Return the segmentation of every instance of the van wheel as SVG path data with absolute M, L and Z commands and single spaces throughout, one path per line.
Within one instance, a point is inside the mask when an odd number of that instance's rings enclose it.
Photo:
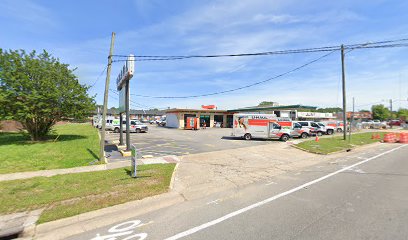
M 244 135 L 244 139 L 247 140 L 251 140 L 252 138 L 251 134 L 248 133 Z
M 301 138 L 307 138 L 308 136 L 309 135 L 305 132 L 301 134 Z
M 140 133 L 142 131 L 140 129 L 136 129 L 136 133 Z
M 330 135 L 332 135 L 334 131 L 332 129 L 328 129 L 330 130 L 327 130 L 327 134 Z
M 337 130 L 338 133 L 341 133 L 342 131 L 341 127 L 340 129 L 339 127 Z
M 317 131 L 317 136 L 322 136 L 323 134 L 323 133 L 319 131 L 318 133 Z
M 285 142 L 289 140 L 289 136 L 286 134 L 285 134 L 281 136 L 280 140 Z
M 120 131 L 120 129 L 119 128 L 115 128 L 114 131 L 115 133 L 119 133 Z

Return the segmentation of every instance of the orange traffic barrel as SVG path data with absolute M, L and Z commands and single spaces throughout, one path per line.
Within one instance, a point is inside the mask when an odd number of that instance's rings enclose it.
M 384 142 L 391 143 L 395 143 L 396 141 L 396 134 L 394 133 L 388 133 L 384 135 L 383 143 Z
M 399 142 L 400 143 L 408 143 L 408 133 L 400 133 Z

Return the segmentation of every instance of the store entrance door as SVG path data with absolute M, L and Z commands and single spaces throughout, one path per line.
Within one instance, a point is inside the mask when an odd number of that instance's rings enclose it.
M 200 115 L 200 126 L 203 126 L 204 123 L 206 127 L 210 127 L 210 115 Z

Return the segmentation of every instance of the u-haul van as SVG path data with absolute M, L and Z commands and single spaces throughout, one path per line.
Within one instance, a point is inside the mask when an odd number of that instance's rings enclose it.
M 288 141 L 293 131 L 293 122 L 288 118 L 279 118 L 272 114 L 233 114 L 233 131 L 232 135 L 237 137 L 241 137 L 247 140 L 254 138 L 275 139 L 279 139 L 283 141 Z

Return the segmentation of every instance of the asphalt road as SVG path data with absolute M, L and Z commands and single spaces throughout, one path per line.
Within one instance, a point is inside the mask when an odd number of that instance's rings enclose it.
M 231 137 L 232 129 L 230 128 L 209 128 L 196 131 L 190 130 L 173 129 L 169 128 L 159 127 L 155 125 L 148 125 L 149 129 L 148 133 L 131 133 L 130 136 L 131 143 L 137 147 L 138 151 L 138 157 L 142 157 L 145 155 L 149 155 L 156 157 L 171 155 L 181 156 L 183 155 L 221 150 L 239 148 L 258 145 L 269 144 L 273 144 L 276 140 L 267 140 L 261 139 L 248 141 L 238 138 Z M 109 132 L 106 136 L 108 141 L 119 140 L 119 133 Z M 124 142 L 125 140 L 125 133 L 124 135 Z
M 291 172 L 272 178 L 265 182 L 259 182 L 243 188 L 217 193 L 204 198 L 185 202 L 153 212 L 148 213 L 111 226 L 104 227 L 75 236 L 69 239 L 108 239 L 116 234 L 116 239 L 408 239 L 408 145 L 391 144 L 342 160 L 330 163 L 309 167 L 300 172 Z

